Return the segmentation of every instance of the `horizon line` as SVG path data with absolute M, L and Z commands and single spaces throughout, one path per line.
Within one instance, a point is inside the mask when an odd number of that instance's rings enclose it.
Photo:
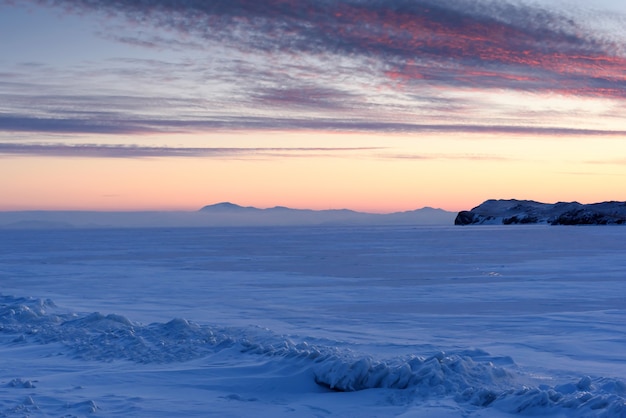
M 53 209 L 0 209 L 0 213 L 33 212 L 61 212 L 92 213 L 191 213 L 189 214 L 201 212 L 206 208 L 215 207 L 222 205 L 231 205 L 235 208 L 242 209 L 254 209 L 262 211 L 274 209 L 283 209 L 297 211 L 310 211 L 317 212 L 340 211 L 347 211 L 364 214 L 379 215 L 384 215 L 408 212 L 416 211 L 426 209 L 437 210 L 452 213 L 458 213 L 459 211 L 430 206 L 428 205 L 411 209 L 404 209 L 381 212 L 375 212 L 364 210 L 351 209 L 346 207 L 319 209 L 314 209 L 307 207 L 294 207 L 282 205 L 266 206 L 262 206 L 242 205 L 228 201 L 222 201 L 220 202 L 204 205 L 196 209 L 158 209 L 154 208 L 136 209 L 74 209 L 70 208 L 64 209 L 55 208 Z

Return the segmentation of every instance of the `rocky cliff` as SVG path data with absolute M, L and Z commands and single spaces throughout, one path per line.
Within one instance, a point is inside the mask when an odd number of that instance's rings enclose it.
M 613 201 L 589 204 L 583 204 L 576 202 L 562 202 L 551 204 L 527 200 L 488 200 L 471 210 L 459 212 L 455 220 L 455 225 L 498 224 L 508 225 L 513 224 L 540 224 L 563 225 L 611 225 L 626 224 L 626 202 Z

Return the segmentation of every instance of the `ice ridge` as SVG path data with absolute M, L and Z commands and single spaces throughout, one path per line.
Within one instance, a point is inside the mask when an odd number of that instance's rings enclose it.
M 453 397 L 457 402 L 470 404 L 479 407 L 492 407 L 511 413 L 534 414 L 551 414 L 566 410 L 570 416 L 626 417 L 626 382 L 617 379 L 583 376 L 578 381 L 549 386 L 528 387 L 521 383 L 523 372 L 518 369 L 512 359 L 492 356 L 483 350 L 465 350 L 453 353 L 438 352 L 427 356 L 413 356 L 381 359 L 334 345 L 317 345 L 302 341 L 297 343 L 288 338 L 260 328 L 223 328 L 200 325 L 184 319 L 174 319 L 166 323 L 139 324 L 122 315 L 94 313 L 83 315 L 62 311 L 52 301 L 32 298 L 17 298 L 0 294 L 0 344 L 60 344 L 68 350 L 65 354 L 80 360 L 110 361 L 123 360 L 141 363 L 159 363 L 182 362 L 204 357 L 222 350 L 232 350 L 239 355 L 257 355 L 267 357 L 278 363 L 286 361 L 295 362 L 310 370 L 313 377 L 318 384 L 335 391 L 356 391 L 368 389 L 387 389 L 402 390 L 412 398 Z M 26 387 L 33 382 L 13 379 L 9 384 Z

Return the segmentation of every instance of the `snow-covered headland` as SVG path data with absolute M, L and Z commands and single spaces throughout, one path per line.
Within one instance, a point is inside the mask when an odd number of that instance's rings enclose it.
M 460 211 L 455 220 L 455 225 L 466 225 L 483 224 L 496 225 L 527 224 L 576 225 L 619 225 L 626 224 L 626 202 L 619 202 L 615 201 L 590 204 L 581 204 L 577 202 L 561 202 L 553 204 L 542 203 L 529 200 L 488 200 L 469 211 Z

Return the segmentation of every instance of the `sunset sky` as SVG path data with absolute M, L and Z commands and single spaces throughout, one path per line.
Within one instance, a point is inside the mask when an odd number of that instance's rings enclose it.
M 222 201 L 261 207 L 282 206 L 317 209 L 344 208 L 372 212 L 394 212 L 430 206 L 454 211 L 471 208 L 490 198 L 532 199 L 546 202 L 626 200 L 626 2 L 622 0 L 505 1 L 455 0 L 13 0 L 0 0 L 0 210 L 191 210 Z

